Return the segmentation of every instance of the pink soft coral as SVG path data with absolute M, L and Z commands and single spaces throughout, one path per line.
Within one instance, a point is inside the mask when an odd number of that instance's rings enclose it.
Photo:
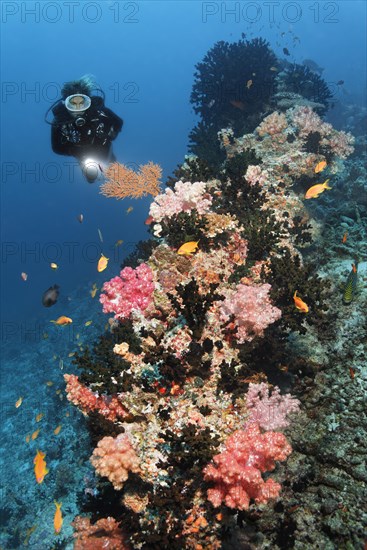
M 263 383 L 258 384 L 250 383 L 246 397 L 246 404 L 249 414 L 248 422 L 256 422 L 259 426 L 265 430 L 277 430 L 288 426 L 289 422 L 286 417 L 290 413 L 299 411 L 300 402 L 289 394 L 281 395 L 278 387 L 274 388 L 270 396 L 267 384 Z
M 231 315 L 235 315 L 235 323 L 237 327 L 237 338 L 240 344 L 250 340 L 257 336 L 263 336 L 264 329 L 281 317 L 281 310 L 271 304 L 269 293 L 271 285 L 267 284 L 249 286 L 242 284 L 238 284 L 235 291 L 231 290 L 226 292 L 226 298 L 221 307 L 221 317 L 225 322 Z
M 114 319 L 121 319 L 129 317 L 133 309 L 144 310 L 152 303 L 152 296 L 155 286 L 153 279 L 153 273 L 150 267 L 146 264 L 142 263 L 135 270 L 130 267 L 126 267 L 120 272 L 120 276 L 115 277 L 103 285 L 102 290 L 105 293 L 100 295 L 100 301 L 103 305 L 103 313 L 115 313 Z
M 90 460 L 99 475 L 107 477 L 117 491 L 122 489 L 124 483 L 128 477 L 129 471 L 136 473 L 140 473 L 139 460 L 126 434 L 120 434 L 115 438 L 108 436 L 101 439 L 93 452 Z
M 64 378 L 66 385 L 67 399 L 79 408 L 85 415 L 93 411 L 97 411 L 109 420 L 114 421 L 127 415 L 127 411 L 121 404 L 116 396 L 110 397 L 98 395 L 80 383 L 78 377 L 75 375 L 64 374 Z
M 246 511 L 250 504 L 250 500 L 254 499 L 257 504 L 266 503 L 271 499 L 278 496 L 281 486 L 270 477 L 265 482 L 261 474 L 267 471 L 272 471 L 275 467 L 275 460 L 284 461 L 293 450 L 282 433 L 274 432 L 267 432 L 262 434 L 259 427 L 256 423 L 252 423 L 244 430 L 239 430 L 230 435 L 226 442 L 226 450 L 212 458 L 215 464 L 210 464 L 204 468 L 204 479 L 215 483 L 215 486 L 207 491 L 207 499 L 217 508 L 223 501 L 228 507 Z
M 175 185 L 174 190 L 167 188 L 164 193 L 157 196 L 151 205 L 149 213 L 155 222 L 159 222 L 165 217 L 170 217 L 181 212 L 185 212 L 196 209 L 199 214 L 203 214 L 208 211 L 212 203 L 212 197 L 206 192 L 206 183 L 202 182 L 194 182 L 194 183 L 178 181 Z

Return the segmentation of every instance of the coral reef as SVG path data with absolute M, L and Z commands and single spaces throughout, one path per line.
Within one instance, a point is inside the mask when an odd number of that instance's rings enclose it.
M 307 251 L 319 234 L 319 228 L 303 201 L 305 190 L 318 181 L 314 166 L 325 159 L 330 179 L 342 171 L 343 161 L 352 151 L 352 137 L 327 125 L 307 105 L 269 114 L 251 134 L 235 137 L 232 129 L 220 129 L 218 142 L 226 159 L 213 176 L 204 159 L 191 159 L 177 171 L 186 176 L 173 183 L 152 202 L 150 212 L 152 242 L 130 258 L 132 266 L 126 264 L 119 275 L 104 284 L 100 298 L 104 312 L 111 315 L 108 332 L 90 349 L 76 355 L 74 362 L 81 370 L 80 377 L 65 374 L 68 399 L 88 415 L 95 447 L 91 459 L 97 473 L 111 483 L 121 503 L 115 507 L 111 534 L 103 533 L 103 537 L 117 536 L 137 548 L 162 549 L 220 548 L 228 532 L 235 533 L 236 521 L 258 515 L 268 517 L 266 510 L 282 506 L 283 495 L 290 497 L 286 476 L 301 407 L 298 399 L 283 391 L 297 381 L 298 387 L 315 377 L 316 367 L 291 349 L 290 343 L 301 335 L 326 341 L 332 333 L 327 301 L 329 282 L 317 276 L 315 265 L 307 262 Z M 308 314 L 298 311 L 292 299 L 296 290 L 309 305 Z M 176 253 L 182 244 L 195 241 L 198 250 L 185 256 Z M 267 45 L 256 43 L 268 61 Z M 94 526 L 86 523 L 84 528 L 94 536 Z M 106 481 L 100 480 L 98 486 L 103 496 Z M 205 173 L 203 180 L 186 177 Z

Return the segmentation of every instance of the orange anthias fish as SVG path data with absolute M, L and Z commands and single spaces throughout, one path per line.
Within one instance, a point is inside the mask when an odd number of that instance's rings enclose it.
M 67 325 L 72 323 L 72 319 L 68 317 L 64 316 L 61 316 L 56 320 L 49 321 L 57 325 L 62 326 Z
M 34 470 L 37 483 L 42 483 L 46 474 L 50 473 L 46 466 L 46 463 L 44 459 L 45 455 L 46 454 L 42 452 L 38 450 L 37 449 L 37 453 L 34 459 Z
M 314 170 L 315 173 L 317 173 L 321 172 L 326 168 L 327 164 L 327 162 L 325 161 L 320 161 L 316 166 Z
M 346 231 L 343 236 L 342 241 L 343 244 L 346 243 L 348 235 L 348 231 Z
M 62 502 L 58 503 L 54 500 L 55 507 L 56 505 L 56 510 L 54 516 L 54 524 L 55 534 L 59 534 L 61 530 L 63 522 L 62 514 L 61 510 Z
M 99 272 L 103 272 L 107 267 L 109 259 L 102 254 L 101 253 L 101 257 L 98 262 L 97 267 L 97 271 Z
M 54 431 L 54 434 L 57 435 L 60 433 L 62 427 L 61 424 L 57 426 Z
M 301 298 L 297 296 L 297 292 L 299 291 L 295 291 L 293 298 L 294 300 L 295 307 L 300 311 L 304 313 L 306 313 L 309 311 L 309 307 L 308 306 Z
M 329 179 L 328 179 L 323 183 L 322 183 L 314 185 L 308 189 L 305 195 L 305 199 L 317 198 L 317 197 L 327 189 L 328 190 L 333 189 L 329 186 L 328 185 Z
M 182 255 L 191 255 L 195 252 L 198 247 L 198 242 L 200 241 L 193 242 L 195 241 L 192 241 L 185 243 L 177 250 L 177 254 Z

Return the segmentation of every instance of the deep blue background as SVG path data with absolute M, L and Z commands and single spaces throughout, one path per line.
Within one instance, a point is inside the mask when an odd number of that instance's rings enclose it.
M 60 303 L 51 312 L 43 309 L 40 300 L 43 291 L 56 281 L 60 285 L 64 298 L 77 287 L 95 282 L 100 283 L 117 273 L 122 257 L 133 248 L 134 243 L 146 236 L 145 220 L 149 206 L 149 199 L 116 201 L 101 196 L 98 191 L 99 183 L 87 185 L 75 164 L 71 172 L 73 160 L 53 154 L 50 145 L 50 127 L 44 123 L 45 111 L 57 97 L 63 83 L 88 73 L 93 74 L 106 94 L 106 104 L 125 120 L 124 128 L 113 146 L 119 162 L 137 164 L 152 161 L 161 164 L 167 177 L 187 153 L 187 135 L 196 122 L 189 100 L 195 66 L 217 40 L 237 41 L 243 31 L 249 39 L 259 35 L 268 39 L 277 54 L 283 57 L 282 48 L 287 47 L 291 53 L 289 60 L 299 62 L 309 57 L 325 68 L 324 76 L 341 101 L 363 103 L 365 99 L 366 65 L 366 3 L 362 1 L 330 2 L 275 2 L 273 16 L 267 2 L 149 2 L 78 2 L 73 11 L 61 2 L 35 2 L 2 2 L 2 71 L 2 187 L 1 192 L 2 280 L 1 308 L 2 322 L 44 318 L 73 313 Z M 111 258 L 108 270 L 101 274 L 96 273 L 96 260 L 101 250 Z M 53 259 L 61 266 L 56 273 L 50 271 L 49 264 Z M 117 239 L 124 239 L 124 246 L 116 251 L 113 246 Z M 97 228 L 101 229 L 104 239 L 103 249 L 99 241 Z M 80 225 L 75 218 L 82 212 L 86 221 Z M 28 282 L 22 282 L 21 271 L 28 273 Z M 335 81 L 345 80 L 344 87 L 335 87 Z M 134 211 L 128 216 L 125 209 L 134 205 Z

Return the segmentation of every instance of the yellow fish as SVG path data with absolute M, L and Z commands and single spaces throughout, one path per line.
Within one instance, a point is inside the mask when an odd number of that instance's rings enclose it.
M 122 245 L 124 241 L 122 240 L 117 240 L 114 246 L 117 247 Z
M 103 272 L 107 267 L 109 259 L 102 254 L 101 253 L 101 257 L 98 262 L 97 267 L 97 271 L 99 272 Z
M 57 426 L 54 431 L 54 434 L 57 435 L 60 433 L 62 425 L 61 427 L 61 424 Z
M 317 198 L 317 197 L 327 189 L 328 190 L 333 189 L 329 186 L 328 185 L 329 179 L 328 179 L 323 183 L 322 183 L 314 185 L 308 189 L 305 195 L 305 199 Z
M 327 164 L 327 162 L 325 161 L 320 161 L 316 166 L 314 170 L 315 173 L 317 173 L 321 172 L 326 168 Z
M 51 381 L 47 381 L 46 384 L 49 388 L 50 387 L 53 385 L 53 382 Z
M 90 320 L 86 322 L 85 325 L 87 327 L 91 325 L 92 324 L 92 320 Z
M 57 325 L 62 326 L 67 325 L 72 323 L 72 319 L 68 317 L 64 316 L 61 316 L 56 320 L 49 321 Z
M 57 270 L 58 269 L 58 265 L 56 263 L 52 262 L 50 264 L 50 268 L 54 270 Z
M 55 534 L 59 534 L 61 530 L 63 522 L 62 514 L 61 510 L 62 502 L 58 503 L 54 500 L 55 507 L 56 505 L 56 510 L 54 516 L 54 526 Z
M 90 293 L 91 297 L 94 298 L 95 298 L 96 294 L 98 290 L 99 289 L 95 288 L 91 290 Z
M 299 291 L 295 291 L 293 298 L 294 300 L 295 307 L 300 311 L 304 313 L 306 313 L 309 311 L 309 307 L 308 306 L 301 298 L 297 296 L 297 292 Z
M 44 414 L 43 413 L 39 413 L 36 417 L 36 421 L 37 423 L 41 421 L 40 420 L 43 418 Z
M 126 211 L 127 214 L 131 213 L 133 211 L 133 207 L 131 205 Z
M 75 354 L 75 352 L 72 352 L 68 354 L 68 357 L 73 357 Z
M 39 428 L 38 430 L 34 431 L 31 436 L 31 439 L 34 440 L 38 437 L 40 430 Z
M 44 459 L 45 455 L 46 454 L 38 450 L 35 458 L 34 459 L 34 470 L 37 483 L 42 483 L 44 479 L 45 475 L 47 475 L 49 472 L 46 467 L 46 463 Z
M 17 408 L 19 408 L 21 405 L 23 401 L 23 397 L 18 397 L 20 398 L 16 401 L 15 406 Z
M 177 250 L 177 254 L 182 255 L 192 255 L 194 251 L 195 252 L 198 247 L 198 242 L 200 241 L 193 242 L 195 241 L 192 241 L 185 243 Z

